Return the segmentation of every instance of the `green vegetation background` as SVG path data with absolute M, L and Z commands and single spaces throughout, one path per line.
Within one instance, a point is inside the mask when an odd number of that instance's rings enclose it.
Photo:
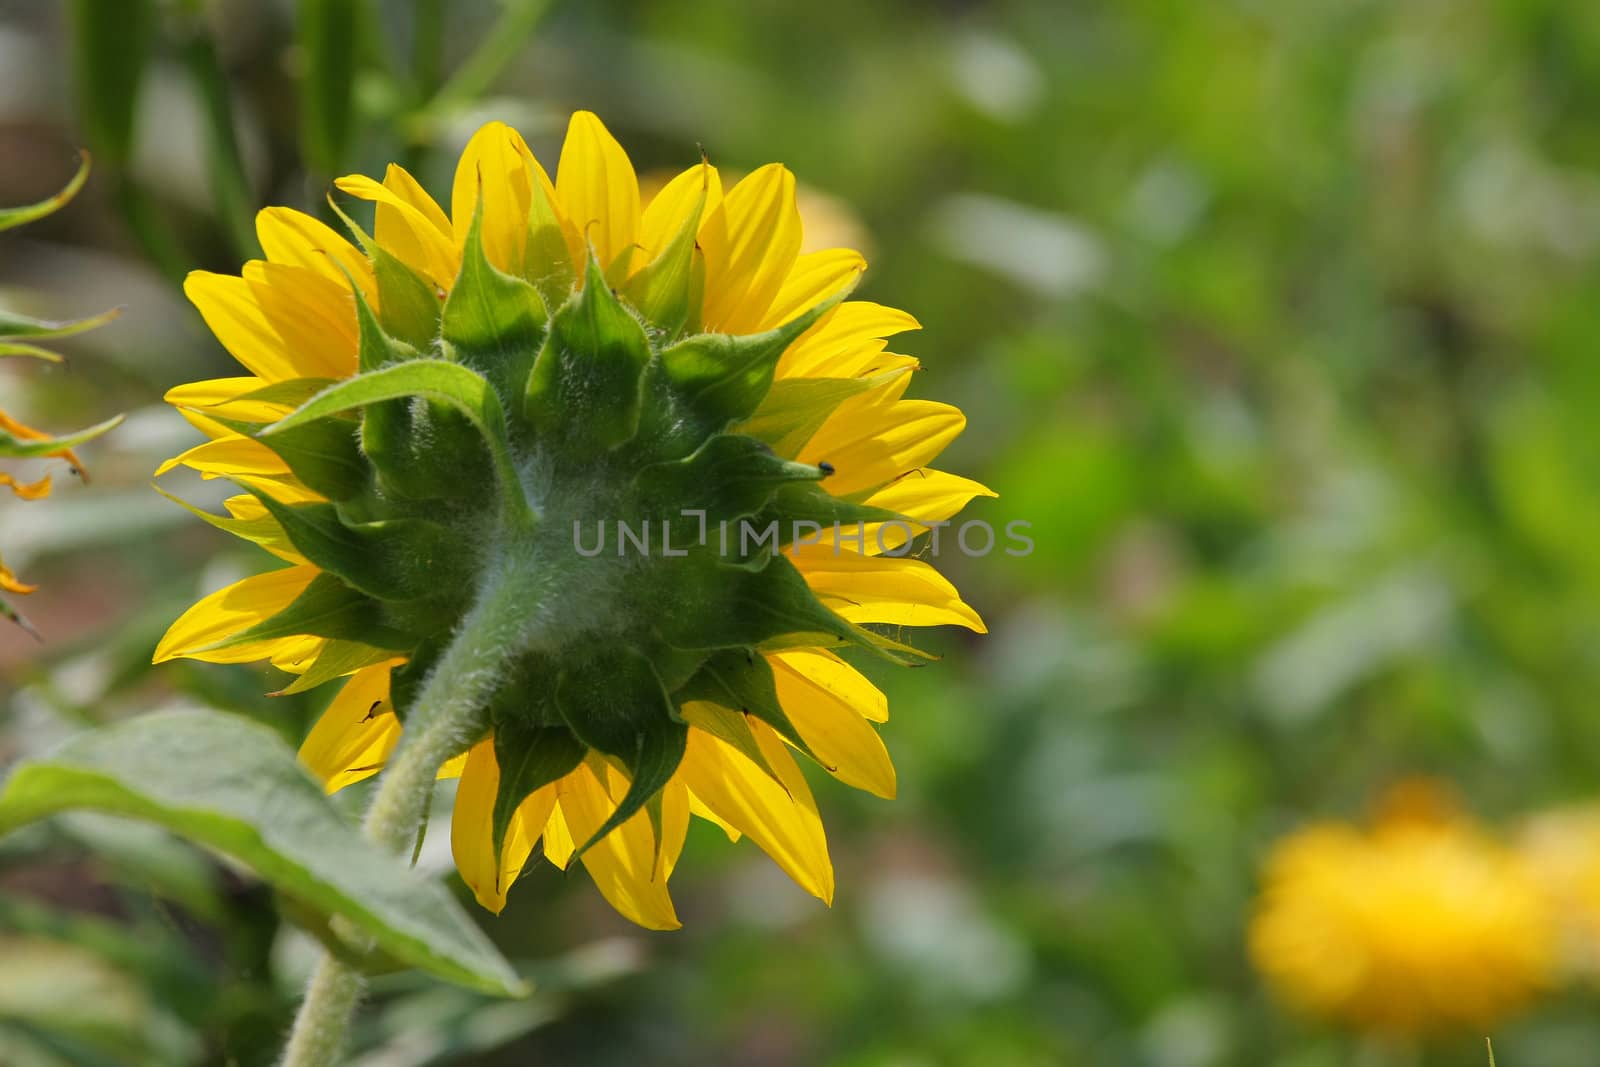
M 0 368 L 0 402 L 58 430 L 129 410 L 129 423 L 84 452 L 95 481 L 34 505 L 0 504 L 0 544 L 16 570 L 44 587 L 23 605 L 48 640 L 0 631 L 0 765 L 82 725 L 184 700 L 251 713 L 297 740 L 326 697 L 266 699 L 280 681 L 267 667 L 146 666 L 157 635 L 196 594 L 266 563 L 149 491 L 150 471 L 194 437 L 158 400 L 175 382 L 233 373 L 170 277 L 188 267 L 237 270 L 256 203 L 320 207 L 330 175 L 405 160 L 440 192 L 464 137 L 484 118 L 511 121 L 551 168 L 567 112 L 596 109 L 645 170 L 711 160 L 733 170 L 777 160 L 852 207 L 870 239 L 865 297 L 911 309 L 926 328 L 895 345 L 925 361 L 913 394 L 961 403 L 970 425 L 942 464 L 999 490 L 970 517 L 1033 523 L 1033 555 L 941 559 L 993 632 L 927 636 L 946 659 L 923 671 L 882 673 L 902 796 L 892 804 L 818 781 L 840 883 L 831 911 L 788 884 L 757 850 L 697 832 L 673 880 L 684 931 L 649 935 L 613 916 L 582 874 L 534 869 L 486 929 L 545 983 L 532 1003 L 497 1004 L 412 978 L 388 978 L 360 1033 L 365 1067 L 432 1064 L 1047 1065 L 1358 1065 L 1482 1063 L 1480 1034 L 1419 1051 L 1360 1042 L 1292 1019 L 1270 1002 L 1248 966 L 1242 938 L 1259 860 L 1274 837 L 1311 818 L 1359 816 L 1372 794 L 1401 775 L 1438 774 L 1491 820 L 1594 794 L 1600 774 L 1600 357 L 1600 6 L 1561 0 L 810 2 L 366 2 L 348 37 L 318 1 L 0 3 L 0 203 L 28 202 L 60 187 L 84 143 L 97 151 L 97 176 L 71 209 L 0 246 L 0 296 L 62 317 L 126 304 L 122 321 L 72 344 L 68 369 Z M 250 880 L 163 837 L 81 817 L 0 843 L 0 1063 L 266 1065 L 286 1024 L 307 952 Z M 1592 1064 L 1600 1027 L 1593 996 L 1550 998 L 1495 1038 L 1501 1064 Z M 74 17 L 99 41 L 88 76 L 74 49 Z M 216 501 L 217 487 L 171 479 L 190 499 Z

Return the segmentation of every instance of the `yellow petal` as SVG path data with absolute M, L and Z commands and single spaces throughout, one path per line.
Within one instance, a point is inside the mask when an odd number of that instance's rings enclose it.
M 8 473 L 0 472 L 0 487 L 10 488 L 13 494 L 17 497 L 24 500 L 35 500 L 47 497 L 50 493 L 52 485 L 52 477 L 48 474 L 35 482 L 21 482 Z
M 242 395 L 262 388 L 270 384 L 257 377 L 250 376 L 206 380 L 178 385 L 168 390 L 163 399 L 171 405 L 204 408 L 212 407 L 227 403 Z
M 988 632 L 978 614 L 961 600 L 954 586 L 929 564 L 913 557 L 866 556 L 844 549 L 812 545 L 802 549 L 793 560 L 813 592 L 843 618 L 856 623 L 875 622 L 915 626 L 959 625 L 979 633 Z
M 181 465 L 203 473 L 232 477 L 240 475 L 251 476 L 285 477 L 291 475 L 287 464 L 275 453 L 259 441 L 236 434 L 224 437 L 198 445 L 164 462 L 156 471 L 156 476 L 160 476 Z
M 323 783 L 329 794 L 371 776 L 383 767 L 400 737 L 401 725 L 389 702 L 390 671 L 401 660 L 396 660 L 360 669 L 352 674 L 315 724 L 299 750 L 299 758 Z
M 310 563 L 296 547 L 276 519 L 262 502 L 253 495 L 245 494 L 232 497 L 223 502 L 231 517 L 238 522 L 251 524 L 248 529 L 235 528 L 229 531 L 233 535 L 256 544 L 286 562 L 297 565 Z
M 624 278 L 628 269 L 627 260 L 620 259 L 636 241 L 640 212 L 638 183 L 633 167 L 622 147 L 592 112 L 578 111 L 571 118 L 558 165 L 556 184 L 557 197 L 569 221 L 594 252 L 602 268 L 610 271 L 615 264 Z
M 543 838 L 544 857 L 561 870 L 566 870 L 576 849 L 571 832 L 568 828 L 560 806 L 558 788 L 558 803 L 546 822 Z
M 350 277 L 360 286 L 369 302 L 377 302 L 376 285 L 371 264 L 365 255 L 337 232 L 312 216 L 285 207 L 268 207 L 258 213 L 256 219 L 257 236 L 269 261 L 303 268 L 316 272 L 336 284 L 347 285 Z
M 803 238 L 801 219 L 795 203 L 794 175 L 780 164 L 770 164 L 755 171 L 729 190 L 699 235 L 707 267 L 703 320 L 707 330 L 734 333 L 755 332 L 795 264 Z
M 830 692 L 811 683 L 810 679 L 791 670 L 781 660 L 769 655 L 779 702 L 797 731 L 826 769 L 842 782 L 892 800 L 896 791 L 896 774 L 888 753 L 877 733 L 855 709 L 838 701 Z
M 852 377 L 860 375 L 884 347 L 879 340 L 907 331 L 921 329 L 920 324 L 914 317 L 899 309 L 864 301 L 847 301 L 828 313 L 790 346 L 778 363 L 777 377 Z
M 687 751 L 678 774 L 695 800 L 715 814 L 717 818 L 749 836 L 803 888 L 830 904 L 834 887 L 833 871 L 821 822 L 810 790 L 781 739 L 758 719 L 749 723 L 764 756 L 782 782 L 776 780 L 731 746 L 698 729 L 690 728 Z
M 452 818 L 451 843 L 457 869 L 481 906 L 497 914 L 505 907 L 507 891 L 521 873 L 531 853 L 539 829 L 543 827 L 557 798 L 553 784 L 534 792 L 520 804 L 509 822 L 498 864 L 494 855 L 492 835 L 492 816 L 499 783 L 499 771 L 492 736 L 479 742 L 469 750 L 460 780 Z
M 843 404 L 801 450 L 796 458 L 803 463 L 829 463 L 834 471 L 823 485 L 835 496 L 848 496 L 866 490 L 876 490 L 932 461 L 962 430 L 966 422 L 964 414 L 954 406 L 930 401 L 905 400 L 886 409 L 870 408 L 859 413 Z
M 0 591 L 8 592 L 19 595 L 27 595 L 36 591 L 37 586 L 20 581 L 11 570 L 0 562 Z
M 866 269 L 866 259 L 856 250 L 840 248 L 824 250 L 799 256 L 773 301 L 760 327 L 765 330 L 784 324 L 828 298 L 855 281 Z
M 973 480 L 930 468 L 919 468 L 869 495 L 864 503 L 898 513 L 910 519 L 931 523 L 945 521 L 958 513 L 976 496 L 997 497 L 994 491 Z M 848 525 L 842 531 L 848 538 L 848 544 L 854 548 L 858 531 L 867 554 L 875 555 L 897 550 L 910 538 L 929 528 L 918 523 L 866 523 L 858 530 Z M 833 530 L 823 532 L 821 543 L 828 546 L 836 542 Z
M 240 364 L 265 381 L 274 382 L 317 374 L 301 366 L 300 353 L 286 346 L 256 301 L 246 279 L 193 270 L 185 279 L 184 292 L 200 312 L 207 325 L 218 340 Z
M 658 191 L 643 212 L 639 226 L 638 243 L 639 253 L 635 258 L 634 267 L 643 267 L 665 250 L 699 207 L 702 220 L 714 210 L 721 199 L 720 178 L 715 167 L 703 162 L 678 174 Z
M 303 377 L 347 378 L 357 370 L 358 337 L 355 304 L 348 288 L 301 268 L 256 261 L 246 264 L 242 274 L 257 305 L 284 350 L 294 352 L 293 364 Z
M 265 659 L 275 667 L 287 673 L 304 675 L 325 651 L 329 639 L 308 635 L 297 635 L 263 642 L 254 642 L 249 645 L 219 653 L 196 653 L 188 657 L 207 662 L 228 663 Z
M 481 188 L 484 200 L 482 242 L 488 261 L 502 271 L 517 272 L 522 265 L 529 221 L 531 178 L 527 161 L 532 158 L 520 134 L 502 122 L 490 122 L 479 129 L 468 142 L 458 162 L 453 184 L 452 203 L 453 237 L 458 247 L 465 246 Z
M 976 496 L 997 497 L 995 492 L 978 482 L 943 471 L 923 468 L 873 493 L 866 502 L 871 505 L 900 513 L 911 518 L 935 521 L 947 519 L 961 511 Z
M 415 178 L 403 167 L 391 163 L 386 170 L 383 185 L 415 210 L 440 233 L 447 236 L 454 236 L 451 221 L 440 206 Z
M 646 928 L 662 930 L 679 928 L 680 924 L 667 891 L 668 864 L 658 861 L 658 842 L 647 811 L 641 810 L 582 854 L 581 861 L 606 900 L 624 916 Z M 627 788 L 626 778 L 593 755 L 556 785 L 562 815 L 573 840 L 587 842 L 612 814 Z M 681 828 L 673 824 L 674 833 L 686 828 L 686 819 Z
M 275 421 L 293 410 L 293 404 L 244 400 L 238 398 L 272 384 L 255 376 L 217 379 L 183 384 L 168 390 L 163 399 L 180 410 L 187 417 L 191 412 L 200 411 L 235 420 L 254 422 L 266 422 Z
M 861 673 L 834 653 L 820 649 L 797 649 L 768 654 L 768 659 L 797 675 L 805 682 L 842 706 L 851 708 L 867 719 L 879 723 L 888 721 L 888 698 Z
M 385 243 L 384 247 L 407 265 L 429 276 L 438 287 L 448 289 L 453 283 L 459 268 L 459 254 L 452 240 L 438 229 L 423 212 L 383 185 L 363 175 L 350 175 L 336 179 L 335 184 L 341 191 L 394 210 L 395 225 L 390 230 L 391 243 Z
M 153 662 L 158 663 L 182 656 L 192 656 L 194 651 L 245 630 L 276 615 L 296 599 L 321 571 L 308 565 L 281 569 L 243 579 L 207 596 L 189 608 L 168 630 L 155 651 Z M 214 660 L 218 662 L 246 662 L 260 655 L 236 660 Z

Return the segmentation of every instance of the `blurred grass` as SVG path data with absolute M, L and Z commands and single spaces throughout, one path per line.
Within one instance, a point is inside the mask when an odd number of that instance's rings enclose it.
M 309 130 L 297 101 L 308 65 L 294 17 L 319 5 L 236 1 L 201 7 L 224 82 L 244 188 L 218 194 L 207 103 L 186 72 L 180 10 L 164 5 L 121 178 L 98 177 L 74 209 L 0 249 L 0 289 L 62 316 L 125 302 L 124 321 L 73 346 L 67 371 L 0 384 L 59 426 L 135 411 L 113 442 L 86 451 L 95 482 L 24 510 L 0 505 L 0 542 L 45 587 L 27 605 L 50 644 L 0 631 L 5 752 L 41 744 L 52 724 L 125 714 L 183 694 L 261 717 L 296 738 L 323 697 L 266 700 L 267 669 L 144 664 L 161 628 L 198 588 L 260 563 L 144 489 L 152 468 L 186 441 L 181 423 L 155 406 L 172 382 L 229 371 L 226 358 L 148 262 L 117 203 L 132 186 L 188 266 L 234 270 L 238 199 L 320 209 L 332 159 L 371 173 L 403 157 L 438 191 L 474 123 L 492 115 L 519 125 L 548 165 L 571 107 L 597 108 L 645 169 L 711 159 L 738 170 L 776 159 L 854 208 L 874 250 L 862 296 L 912 309 L 926 329 L 898 342 L 925 363 L 915 394 L 961 402 L 971 422 L 945 464 L 1000 491 L 971 516 L 1033 523 L 1031 557 L 942 558 L 994 634 L 929 638 L 946 659 L 927 671 L 883 673 L 903 796 L 889 805 L 818 782 L 841 878 L 832 912 L 802 896 L 756 854 L 697 833 L 673 883 L 687 929 L 665 938 L 622 927 L 578 876 L 533 873 L 491 930 L 516 959 L 560 959 L 605 935 L 638 957 L 529 1008 L 438 1002 L 438 1026 L 402 1033 L 410 998 L 444 995 L 398 982 L 367 1036 L 397 1063 L 1081 1064 L 1332 1064 L 1402 1062 L 1399 1053 L 1304 1025 L 1268 1003 L 1245 964 L 1241 931 L 1262 847 L 1306 817 L 1353 813 L 1389 779 L 1420 771 L 1451 779 L 1478 810 L 1501 818 L 1593 791 L 1600 760 L 1600 555 L 1600 360 L 1599 8 L 1550 0 L 1218 2 L 857 4 L 555 3 L 537 27 L 516 22 L 525 4 L 370 3 L 350 63 L 351 123 Z M 123 924 L 166 915 L 171 965 L 203 967 L 218 986 L 161 995 L 204 1040 L 200 1062 L 267 1062 L 255 1045 L 283 1021 L 293 968 L 270 908 L 221 872 L 212 913 L 57 839 L 6 846 L 0 893 L 44 895 Z M 38 199 L 70 173 L 74 147 L 100 137 L 74 110 L 64 7 L 0 0 L 0 203 Z M 1600 1035 L 1593 997 L 1580 990 L 1496 1036 L 1506 1063 L 1588 1064 Z M 1426 1063 L 1478 1062 L 1477 1034 L 1418 1053 Z

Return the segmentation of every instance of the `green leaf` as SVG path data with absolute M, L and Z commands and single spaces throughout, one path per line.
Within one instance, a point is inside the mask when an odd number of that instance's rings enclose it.
M 46 349 L 30 344 L 20 343 L 0 342 L 0 357 L 24 357 L 38 359 L 53 363 L 60 363 L 64 362 L 61 356 Z
M 342 916 L 387 954 L 444 979 L 497 995 L 522 995 L 522 983 L 448 892 L 365 841 L 333 808 L 317 784 L 273 731 L 240 718 L 211 712 L 181 711 L 151 714 L 75 737 L 49 756 L 19 764 L 0 794 L 0 834 L 65 810 L 95 810 L 155 823 L 243 862 L 282 893 L 323 914 Z
M 68 337 L 94 329 L 115 319 L 122 313 L 122 308 L 114 308 L 105 312 L 81 319 L 56 321 L 32 318 L 0 309 L 0 339 L 28 338 L 39 339 Z
M 499 271 L 486 259 L 481 238 L 484 198 L 479 196 L 466 241 L 460 271 L 444 306 L 441 328 L 448 352 L 461 362 L 482 373 L 506 397 L 521 396 L 544 338 L 548 318 L 542 298 L 531 283 Z
M 621 760 L 631 774 L 629 789 L 607 821 L 576 851 L 578 856 L 637 813 L 666 784 L 681 762 L 687 745 L 687 726 L 675 720 L 675 708 L 649 661 L 634 651 L 624 649 L 564 667 L 556 680 L 556 703 L 571 732 L 584 744 Z
M 33 204 L 9 208 L 0 208 L 0 231 L 11 229 L 50 215 L 68 203 L 82 189 L 90 173 L 90 159 L 88 153 L 80 153 L 79 165 L 74 175 L 62 190 L 45 200 Z
M 498 790 L 492 814 L 492 837 L 494 852 L 498 861 L 510 820 L 517 808 L 530 794 L 568 774 L 582 761 L 587 749 L 566 728 L 528 725 L 504 718 L 495 724 L 494 747 L 500 773 Z
M 749 648 L 721 650 L 708 657 L 699 670 L 673 697 L 679 701 L 704 701 L 759 719 L 775 729 L 791 745 L 831 771 L 816 755 L 793 725 L 783 708 L 777 695 L 772 670 L 766 659 Z
M 632 438 L 638 427 L 641 407 L 640 379 L 652 355 L 643 329 L 610 289 L 591 254 L 584 289 L 556 312 L 529 378 L 523 408 L 525 416 L 546 440 L 566 451 L 582 455 L 608 450 Z
M 732 432 L 753 436 L 768 443 L 780 455 L 796 455 L 842 402 L 854 396 L 878 387 L 900 374 L 910 373 L 908 369 L 900 369 L 865 378 L 793 378 L 776 381 L 751 417 L 731 428 Z
M 372 646 L 402 651 L 415 644 L 414 638 L 391 627 L 380 606 L 370 597 L 353 589 L 332 574 L 320 574 L 287 608 L 263 622 L 205 647 L 208 651 L 230 648 L 258 641 L 303 635 L 364 642 Z
M 154 0 L 74 0 L 72 5 L 73 55 L 77 89 L 77 105 L 92 146 L 115 166 L 123 166 L 130 157 L 141 82 L 155 36 L 158 14 Z
M 368 595 L 385 600 L 419 599 L 437 595 L 447 588 L 465 584 L 471 575 L 464 575 L 453 565 L 467 556 L 446 528 L 422 519 L 393 519 L 367 523 L 346 523 L 335 505 L 326 503 L 284 504 L 265 493 L 247 486 L 282 528 L 298 551 L 309 561 Z
M 300 83 L 301 142 L 303 155 L 315 171 L 325 176 L 341 173 L 347 156 L 351 133 L 355 59 L 358 53 L 358 5 L 347 0 L 297 0 L 297 35 L 305 68 Z
M 57 1051 L 71 1054 L 68 1060 L 26 1058 L 8 1035 L 0 1036 L 0 1046 L 7 1050 L 5 1063 L 69 1063 L 86 1065 L 129 1065 L 186 1064 L 196 1062 L 200 1042 L 160 1005 L 137 977 L 85 948 L 56 939 L 6 933 L 0 935 L 0 951 L 7 963 L 0 971 L 0 1020 L 17 1023 Z
M 70 434 L 39 439 L 21 439 L 7 431 L 0 430 L 0 455 L 9 458 L 37 458 L 75 447 L 102 435 L 119 425 L 125 416 L 119 415 L 93 426 Z
M 771 389 L 776 366 L 784 351 L 825 313 L 845 298 L 843 291 L 778 328 L 756 335 L 702 334 L 688 338 L 661 353 L 659 371 L 664 384 L 689 419 L 697 438 L 726 429 L 730 424 L 751 416 Z

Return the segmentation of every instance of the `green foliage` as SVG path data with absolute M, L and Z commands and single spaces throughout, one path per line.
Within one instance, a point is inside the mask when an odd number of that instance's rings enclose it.
M 75 0 L 71 7 L 74 42 L 73 60 L 78 88 L 78 103 L 93 148 L 115 166 L 127 164 L 134 143 L 135 121 L 146 69 L 155 43 L 159 13 L 154 0 L 108 3 L 103 0 Z
M 357 931 L 338 951 L 363 954 L 367 937 L 384 953 L 443 978 L 487 991 L 515 995 L 522 989 L 516 975 L 445 892 L 365 842 L 328 803 L 317 785 L 272 732 L 234 717 L 203 712 L 153 714 L 72 739 L 49 756 L 28 761 L 12 771 L 0 796 L 0 833 L 65 810 L 94 810 L 149 821 L 235 857 L 301 906 L 350 921 Z
M 358 35 L 362 5 L 348 0 L 297 0 L 298 39 L 305 65 L 300 102 L 300 129 L 304 157 L 321 175 L 340 174 L 349 154 L 353 125 L 353 100 L 360 41 Z

